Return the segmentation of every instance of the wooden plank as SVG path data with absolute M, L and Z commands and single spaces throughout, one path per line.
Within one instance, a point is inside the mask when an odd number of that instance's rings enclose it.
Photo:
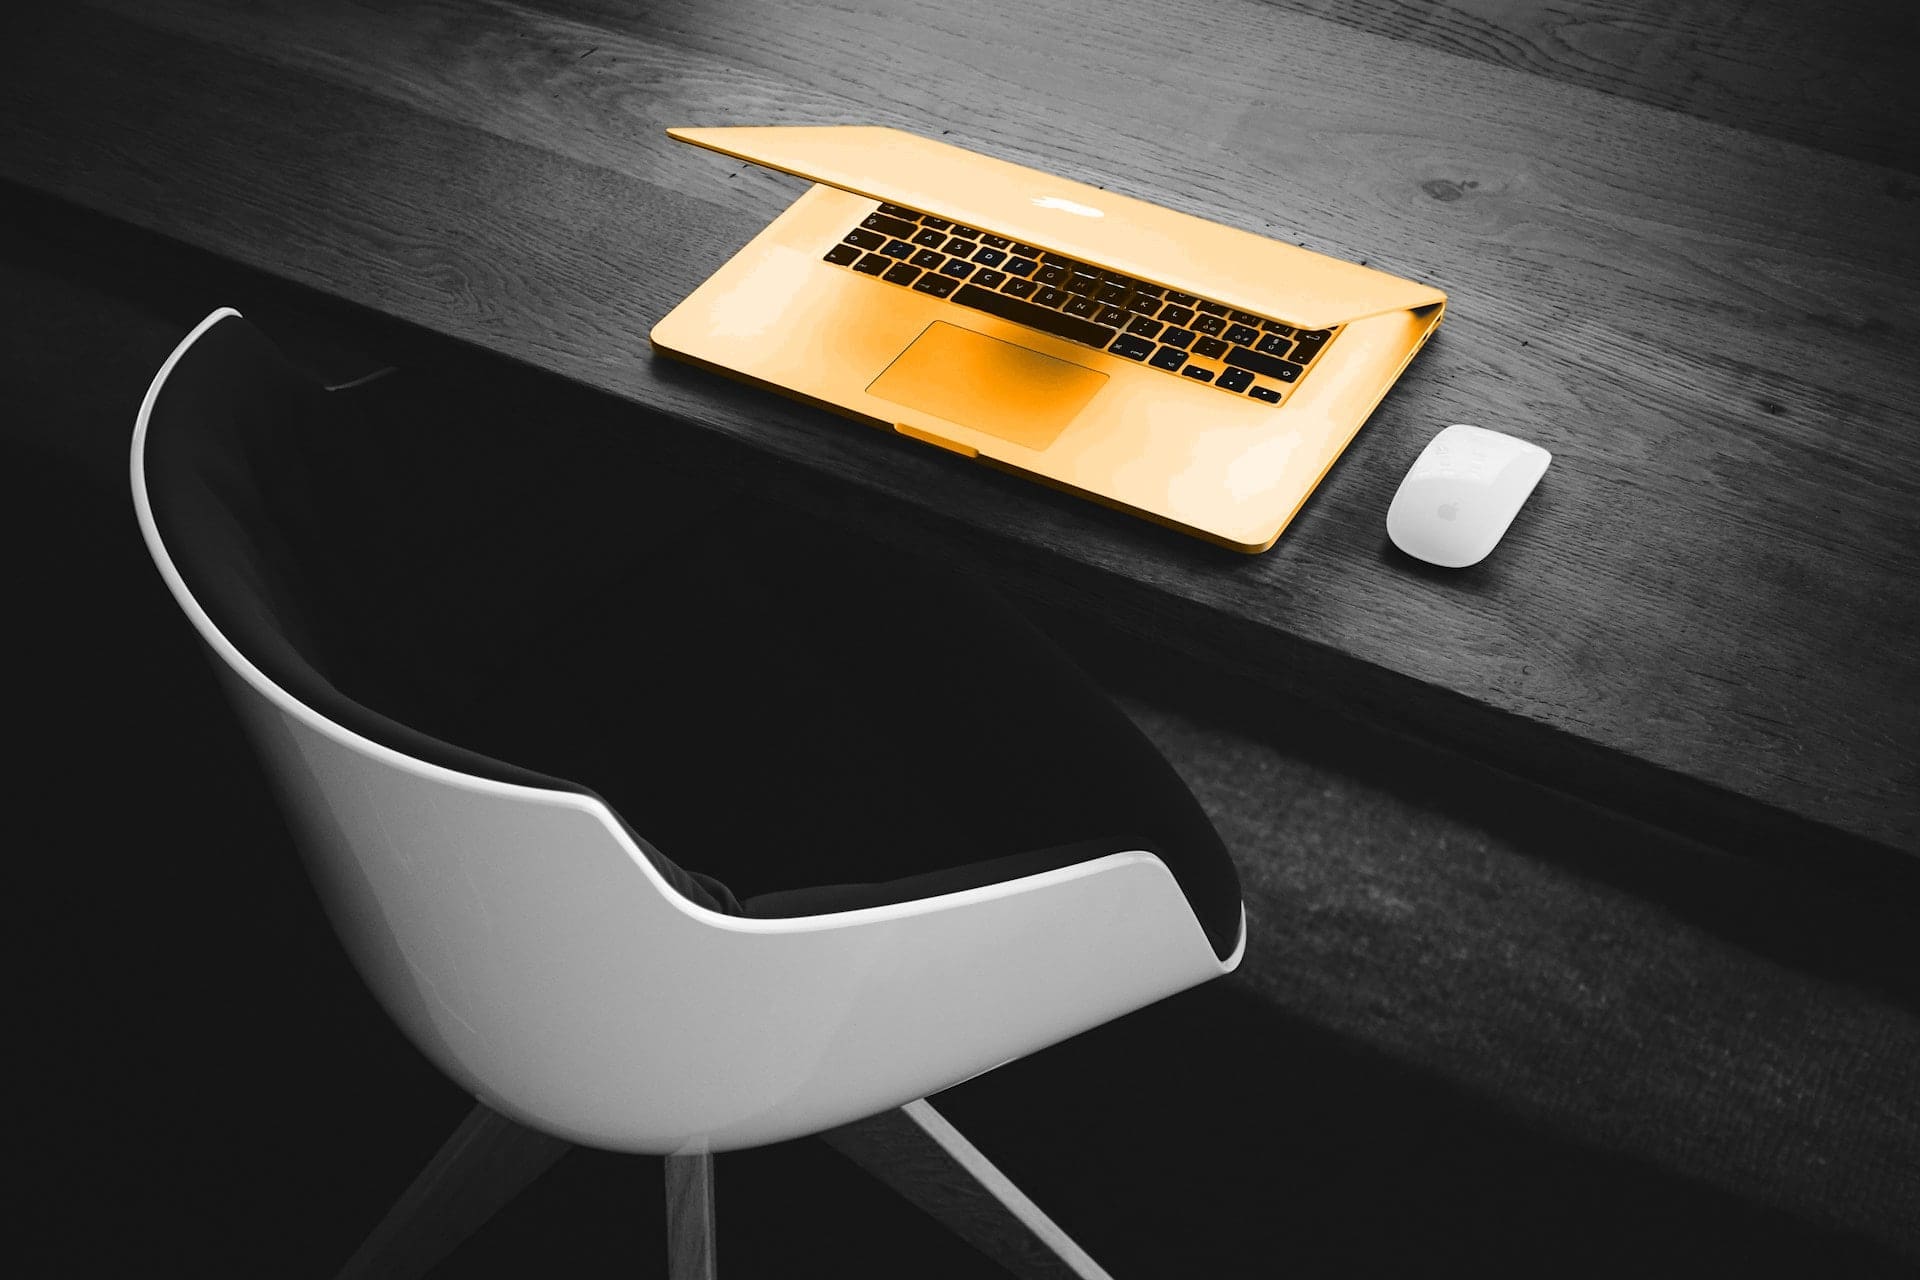
M 715 1280 L 717 1273 L 713 1156 L 708 1152 L 666 1156 L 664 1178 L 670 1280 Z
M 1251 942 L 1241 969 L 1224 979 L 935 1097 L 941 1110 L 992 1151 L 1041 1123 L 1053 1140 L 1030 1145 L 1021 1181 L 1062 1215 L 1111 1208 L 1084 1229 L 1084 1244 L 1118 1268 L 1143 1238 L 1184 1231 L 1195 1247 L 1190 1275 L 1244 1275 L 1245 1260 L 1286 1256 L 1275 1227 L 1314 1212 L 1281 1189 L 1337 1204 L 1327 1180 L 1390 1206 L 1396 1191 L 1371 1179 L 1384 1163 L 1400 1169 L 1402 1194 L 1463 1206 L 1459 1224 L 1435 1208 L 1428 1228 L 1474 1270 L 1469 1221 L 1485 1213 L 1482 1239 L 1555 1239 L 1553 1226 L 1504 1222 L 1491 1188 L 1555 1175 L 1498 1135 L 1506 1124 L 1561 1137 L 1583 1165 L 1619 1158 L 1618 1178 L 1646 1193 L 1640 1210 L 1588 1183 L 1570 1194 L 1568 1229 L 1631 1222 L 1623 1261 L 1660 1233 L 1653 1220 L 1710 1187 L 1736 1205 L 1701 1240 L 1764 1223 L 1761 1206 L 1837 1233 L 1835 1246 L 1872 1238 L 1913 1267 L 1920 1254 L 1920 1107 L 1920 952 L 1913 947 L 1917 878 L 1883 893 L 1827 868 L 1782 869 L 1720 855 L 1433 751 L 1364 731 L 1324 735 L 1296 708 L 1259 700 L 1205 671 L 1154 669 L 1126 660 L 1122 704 L 1190 784 L 1242 868 Z M 1171 1103 L 1113 1124 L 1143 1072 Z M 1215 1195 L 1207 1209 L 1142 1214 L 1196 1180 Z M 1421 1128 L 1435 1113 L 1458 1116 L 1460 1148 Z M 1121 1083 L 1075 1089 L 1118 1063 Z M 1422 1228 L 1385 1206 L 1382 1219 L 1419 1237 Z M 1483 1272 L 1559 1270 L 1551 1258 L 1544 1267 L 1489 1265 Z M 1412 1270 L 1340 1263 L 1349 1272 Z M 1424 1178 L 1465 1179 L 1423 1190 Z M 1835 1261 L 1835 1273 L 1876 1268 Z
M 1910 72 L 1920 41 L 1920 11 L 1903 4 L 1849 4 L 1814 7 L 1791 0 L 1575 0 L 1546 4 L 1535 0 L 1270 0 L 1278 9 L 1312 15 L 1386 37 L 1604 92 L 1755 133 L 1914 173 L 1920 169 L 1920 82 Z M 1916 184 L 1889 176 L 1888 182 L 1911 192 Z
M 1776 820 L 1915 851 L 1915 722 L 1915 436 L 1905 428 L 1920 380 L 1905 343 L 1917 320 L 1907 205 L 1867 166 L 1310 18 L 1277 13 L 1274 41 L 1299 63 L 1278 83 L 1261 50 L 1221 38 L 1249 6 L 1177 7 L 1198 52 L 1173 56 L 1135 9 L 1033 17 L 1032 40 L 987 63 L 962 55 L 992 31 L 992 12 L 904 10 L 838 26 L 802 5 L 741 14 L 662 4 L 646 27 L 575 4 L 564 20 L 518 7 L 366 13 L 353 29 L 261 6 L 216 22 L 193 4 L 123 18 L 48 16 L 45 41 L 14 44 L 0 101 L 12 121 L 0 168 L 22 181 L 486 349 L 554 371 L 936 518 L 908 535 L 984 558 L 1011 582 L 1337 707 L 1470 748 L 1555 784 L 1756 838 Z M 657 129 L 685 121 L 864 119 L 941 133 L 945 103 L 992 100 L 1005 109 L 954 140 L 1168 203 L 1386 266 L 1448 287 L 1453 317 L 1273 553 L 1245 561 L 645 358 L 638 337 L 795 189 L 714 157 L 672 154 Z M 1462 576 L 1423 572 L 1386 548 L 1379 520 L 1398 477 L 1429 434 L 1447 421 L 1474 421 L 1533 437 L 1556 451 L 1556 467 L 1493 561 Z M 1060 48 L 1100 49 L 1097 67 L 1062 73 Z M 1205 60 L 1211 91 L 1187 91 L 1177 73 Z

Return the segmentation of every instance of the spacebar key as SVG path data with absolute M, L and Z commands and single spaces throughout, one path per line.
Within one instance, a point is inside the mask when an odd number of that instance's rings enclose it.
M 1102 349 L 1116 335 L 1117 330 L 969 284 L 950 296 L 951 301 L 1082 344 Z

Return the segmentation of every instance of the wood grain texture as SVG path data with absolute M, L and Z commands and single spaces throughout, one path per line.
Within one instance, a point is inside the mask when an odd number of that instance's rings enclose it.
M 668 1257 L 669 1280 L 716 1280 L 717 1262 L 714 1198 L 714 1166 L 712 1154 L 668 1155 L 664 1162 Z
M 1283 1274 L 1304 1229 L 1281 1186 L 1288 1176 L 1317 1185 L 1350 1154 L 1362 1168 L 1396 1160 L 1453 1184 L 1433 1194 L 1483 1197 L 1494 1183 L 1532 1177 L 1524 1160 L 1481 1177 L 1462 1171 L 1490 1130 L 1464 1136 L 1459 1148 L 1429 1144 L 1399 1150 L 1387 1112 L 1413 1080 L 1440 1079 L 1502 1112 L 1628 1162 L 1623 1176 L 1714 1189 L 1857 1238 L 1874 1238 L 1904 1261 L 1879 1268 L 1834 1258 L 1832 1274 L 1898 1274 L 1920 1263 L 1920 954 L 1912 882 L 1898 895 L 1858 887 L 1828 867 L 1792 872 L 1731 858 L 1488 772 L 1363 730 L 1332 741 L 1285 706 L 1246 704 L 1234 682 L 1149 668 L 1128 658 L 1120 687 L 1123 705 L 1190 784 L 1242 868 L 1250 939 L 1246 960 L 1234 976 L 1059 1049 L 1052 1060 L 1014 1065 L 1033 1096 L 1056 1099 L 1037 1121 L 1052 1142 L 1033 1142 L 1010 1171 L 1064 1215 L 1087 1203 L 1130 1225 L 1137 1215 L 1117 1208 L 1175 1196 L 1200 1166 L 1259 1168 L 1245 1194 L 1226 1190 L 1203 1216 L 1176 1213 L 1136 1226 L 1088 1225 L 1083 1243 L 1117 1268 L 1148 1233 L 1187 1229 L 1195 1275 Z M 1125 1060 L 1114 1045 L 1130 1034 L 1182 1044 L 1186 1062 L 1150 1087 L 1180 1101 L 1142 1109 L 1117 1133 L 1110 1100 L 1097 1108 L 1065 1097 L 1074 1081 Z M 1376 1095 L 1294 1073 L 1314 1031 L 1414 1068 Z M 1568 1240 L 1622 1232 L 1624 1256 L 1646 1260 L 1652 1204 L 1647 1216 L 1569 1206 Z M 934 1102 L 993 1149 L 1013 1123 L 996 1121 L 995 1075 Z M 1564 1255 L 1540 1266 L 1480 1265 L 1469 1249 L 1463 1270 L 1487 1273 L 1599 1272 L 1633 1269 Z M 1300 1273 L 1420 1270 L 1299 1258 Z M 1669 1259 L 1651 1269 L 1674 1276 L 1716 1268 Z M 1383 1205 L 1380 1220 L 1419 1238 L 1420 1227 Z M 1472 1235 L 1463 1219 L 1453 1235 L 1440 1211 L 1442 1250 Z M 1270 1270 L 1238 1269 L 1226 1259 L 1263 1258 Z M 1721 1246 L 1742 1226 L 1707 1229 Z M 1158 1153 L 1155 1164 L 1130 1158 L 1140 1145 Z M 1506 1224 L 1520 1236 L 1540 1221 Z M 1164 1130 L 1191 1132 L 1169 1147 Z
M 1531 0 L 1270 0 L 1275 6 L 1494 65 L 1511 68 L 1903 171 L 1920 172 L 1920 137 L 1912 123 L 1920 117 L 1920 84 L 1910 72 L 1920 45 L 1920 11 L 1901 3 L 1855 3 L 1813 7 L 1790 0 L 1583 0 L 1547 5 Z
M 1562 787 L 1739 839 L 1858 840 L 1916 852 L 1916 573 L 1916 264 L 1909 188 L 1872 165 L 1419 43 L 1249 3 L 1061 7 L 1033 14 L 1023 42 L 996 41 L 997 10 L 928 5 L 855 16 L 829 6 L 655 4 L 644 14 L 572 0 L 550 7 L 113 5 L 48 17 L 0 55 L 0 174 L 439 333 L 592 385 L 660 414 L 659 431 L 688 428 L 770 460 L 798 491 L 832 480 L 819 501 L 895 537 L 980 561 L 1007 582 L 1334 708 L 1456 745 Z M 1453 298 L 1449 320 L 1272 553 L 1245 560 L 647 357 L 644 331 L 798 190 L 793 182 L 667 143 L 666 124 L 840 120 L 896 124 L 1440 284 Z M 1433 430 L 1455 420 L 1511 430 L 1552 448 L 1556 464 L 1494 558 L 1460 575 L 1424 571 L 1387 547 L 1380 521 L 1397 480 Z

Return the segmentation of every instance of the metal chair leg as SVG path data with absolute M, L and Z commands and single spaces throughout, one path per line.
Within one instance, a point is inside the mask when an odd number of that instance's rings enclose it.
M 338 1274 L 340 1280 L 418 1280 L 572 1148 L 572 1144 L 518 1124 L 478 1103 Z
M 822 1139 L 1022 1280 L 1112 1280 L 1109 1275 L 1002 1172 L 923 1099 L 902 1108 L 822 1133 Z

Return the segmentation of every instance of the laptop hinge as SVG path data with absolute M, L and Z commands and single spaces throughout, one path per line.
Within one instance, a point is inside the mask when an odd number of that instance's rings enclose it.
M 894 428 L 896 432 L 970 459 L 978 457 L 978 450 L 973 446 L 949 440 L 927 430 L 904 423 L 895 423 Z

